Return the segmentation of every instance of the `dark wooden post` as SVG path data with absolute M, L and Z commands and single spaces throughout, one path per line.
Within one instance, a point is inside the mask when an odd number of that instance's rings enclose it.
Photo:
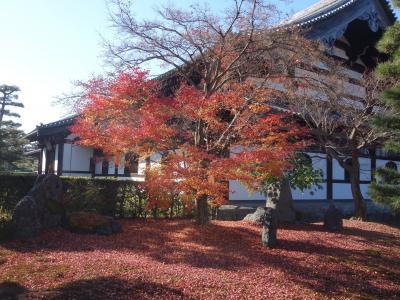
M 327 187 L 327 200 L 333 203 L 333 167 L 332 158 L 331 156 L 327 154 L 326 161 L 327 162 L 326 167 L 326 171 L 327 183 L 326 181 Z
M 63 163 L 63 159 L 64 145 L 63 143 L 59 143 L 58 146 L 58 156 L 57 175 L 60 176 L 62 175 Z

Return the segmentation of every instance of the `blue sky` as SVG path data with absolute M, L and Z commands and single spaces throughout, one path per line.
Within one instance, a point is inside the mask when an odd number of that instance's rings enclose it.
M 0 12 L 0 34 L 2 42 L 0 61 L 0 84 L 12 84 L 21 87 L 20 99 L 25 105 L 24 109 L 19 110 L 22 116 L 21 121 L 23 130 L 30 131 L 41 122 L 46 123 L 56 120 L 66 115 L 66 109 L 52 104 L 56 96 L 69 92 L 73 87 L 71 82 L 75 80 L 85 80 L 93 74 L 98 74 L 102 72 L 104 67 L 100 34 L 111 37 L 111 33 L 106 0 L 2 0 Z M 172 4 L 178 7 L 187 6 L 190 1 L 180 0 L 135 0 L 134 5 L 136 15 L 141 18 L 152 18 L 153 8 L 161 4 Z M 275 0 L 281 10 L 290 14 L 294 12 L 318 2 L 317 0 L 307 0 L 281 1 Z M 213 9 L 220 9 L 232 0 L 215 0 L 209 2 Z

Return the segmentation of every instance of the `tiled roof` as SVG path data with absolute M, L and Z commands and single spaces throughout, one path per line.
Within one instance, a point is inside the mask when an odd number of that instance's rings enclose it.
M 308 8 L 305 9 L 295 14 L 291 17 L 280 24 L 282 26 L 287 26 L 306 27 L 328 18 L 339 13 L 344 10 L 348 8 L 350 9 L 352 5 L 353 5 L 361 0 L 322 0 Z M 396 19 L 393 11 L 390 6 L 389 2 L 386 0 L 380 0 L 383 7 L 390 17 L 394 20 Z
M 44 128 L 58 127 L 61 126 L 72 125 L 73 122 L 77 116 L 78 115 L 73 115 L 57 121 L 50 123 L 46 124 L 42 124 L 37 127 L 41 129 Z

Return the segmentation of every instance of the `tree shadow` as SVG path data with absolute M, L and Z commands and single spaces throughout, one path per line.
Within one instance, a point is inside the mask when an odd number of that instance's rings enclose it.
M 99 278 L 73 281 L 53 289 L 34 291 L 29 291 L 26 288 L 14 283 L 7 283 L 8 286 L 12 286 L 13 290 L 8 287 L 9 293 L 0 299 L 46 299 L 50 300 L 63 299 L 67 300 L 74 299 L 78 300 L 97 299 L 182 299 L 190 299 L 180 290 L 168 287 L 161 284 L 151 282 L 139 279 L 135 280 L 126 280 L 115 277 L 97 277 Z
M 18 295 L 25 293 L 29 290 L 28 289 L 16 282 L 10 281 L 5 281 L 0 283 L 0 299 L 5 300 L 11 300 L 18 299 Z
M 329 231 L 324 227 L 322 223 L 293 224 L 281 224 L 280 229 L 295 231 L 313 232 L 330 233 L 334 233 L 339 234 L 345 236 L 352 236 L 356 238 L 365 240 L 366 241 L 371 241 L 375 242 L 391 240 L 392 246 L 400 246 L 400 240 L 394 234 L 384 233 L 381 232 L 368 230 L 360 228 L 352 227 L 346 227 L 345 225 L 342 231 L 334 232 Z M 394 229 L 398 229 L 397 227 L 391 227 Z M 390 227 L 389 225 L 384 225 Z
M 75 234 L 59 229 L 45 232 L 36 239 L 11 241 L 2 246 L 18 252 L 40 252 L 42 255 L 53 251 L 88 252 L 99 250 L 121 251 L 125 253 L 135 253 L 149 258 L 166 265 L 183 264 L 193 268 L 241 272 L 268 272 L 272 269 L 281 271 L 294 283 L 326 296 L 348 296 L 353 294 L 357 297 L 369 296 L 379 298 L 394 298 L 400 295 L 393 292 L 393 285 L 400 285 L 400 262 L 381 249 L 353 249 L 339 243 L 348 239 L 358 242 L 362 240 L 364 244 L 373 241 L 387 239 L 394 242 L 393 246 L 397 248 L 396 236 L 389 234 L 349 227 L 340 233 L 329 233 L 320 225 L 315 224 L 293 225 L 284 225 L 279 236 L 279 244 L 274 250 L 261 246 L 260 228 L 243 223 L 221 222 L 213 222 L 206 226 L 198 227 L 189 220 L 122 220 L 124 233 L 108 237 Z M 119 283 L 119 279 L 112 280 L 108 277 L 103 284 L 110 285 L 110 290 L 115 290 Z M 370 284 L 373 280 L 388 282 L 392 287 Z M 322 239 L 307 239 L 320 232 L 326 237 Z M 135 284 L 127 285 L 131 288 L 125 289 L 126 293 L 135 288 Z M 284 235 L 296 229 L 296 238 L 292 233 L 290 237 Z M 85 285 L 85 281 L 72 283 Z M 375 247 L 377 243 L 371 243 L 371 247 Z M 172 294 L 177 297 L 184 296 L 179 294 Z

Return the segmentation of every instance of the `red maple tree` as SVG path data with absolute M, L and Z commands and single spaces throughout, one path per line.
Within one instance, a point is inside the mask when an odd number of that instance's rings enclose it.
M 221 90 L 209 94 L 183 83 L 171 96 L 164 97 L 157 81 L 148 79 L 147 73 L 137 69 L 131 69 L 106 78 L 98 78 L 88 82 L 80 117 L 70 130 L 80 137 L 80 144 L 102 149 L 106 153 L 117 158 L 123 153 L 134 152 L 145 158 L 159 152 L 162 156 L 161 163 L 156 165 L 157 170 L 149 171 L 145 186 L 149 194 L 149 200 L 158 202 L 161 207 L 171 193 L 178 193 L 186 202 L 197 202 L 197 222 L 204 225 L 208 220 L 208 204 L 219 205 L 226 200 L 229 180 L 239 180 L 252 189 L 257 189 L 265 178 L 279 177 L 291 167 L 287 160 L 296 152 L 307 144 L 303 137 L 308 133 L 297 124 L 286 114 L 273 112 L 267 99 L 272 99 L 278 91 L 264 87 L 257 87 L 249 82 L 236 82 L 225 85 Z

